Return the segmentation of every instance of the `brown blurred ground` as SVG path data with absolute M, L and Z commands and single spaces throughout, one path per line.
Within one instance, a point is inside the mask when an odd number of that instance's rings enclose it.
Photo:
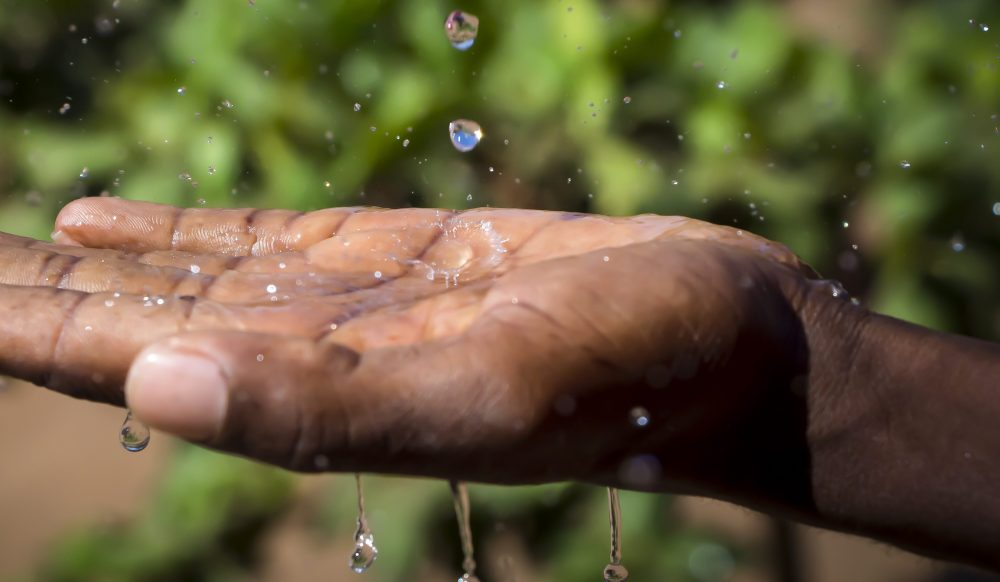
M 162 435 L 154 435 L 153 445 L 141 455 L 126 454 L 115 442 L 123 414 L 120 409 L 75 401 L 23 383 L 9 382 L 0 392 L 0 456 L 4 463 L 0 484 L 0 580 L 23 573 L 44 557 L 47 546 L 68 530 L 109 521 L 124 520 L 139 512 L 165 466 L 172 443 Z M 927 579 L 941 567 L 930 561 L 867 540 L 796 526 L 805 580 L 816 582 L 898 582 Z M 343 556 L 349 552 L 350 540 L 347 536 L 328 544 L 308 533 L 304 511 L 293 511 L 268 540 L 264 580 L 303 582 L 357 579 L 343 569 Z M 691 524 L 713 527 L 747 540 L 759 540 L 771 535 L 771 521 L 757 513 L 723 503 L 693 498 L 682 500 L 682 516 Z M 328 484 L 324 477 L 303 480 L 301 497 L 311 497 Z M 741 572 L 734 579 L 746 582 L 768 580 L 766 573 Z M 419 579 L 448 579 L 448 573 L 421 572 Z M 522 572 L 519 579 L 530 580 L 531 572 Z

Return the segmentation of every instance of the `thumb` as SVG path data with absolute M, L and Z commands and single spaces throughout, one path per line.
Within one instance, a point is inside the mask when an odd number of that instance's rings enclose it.
M 351 392 L 344 389 L 359 361 L 358 353 L 348 348 L 333 344 L 321 344 L 302 338 L 238 332 L 198 332 L 174 336 L 149 346 L 134 359 L 125 384 L 126 400 L 134 416 L 159 430 L 211 447 L 287 467 L 304 470 L 329 468 L 321 455 L 346 434 L 344 407 L 337 395 Z

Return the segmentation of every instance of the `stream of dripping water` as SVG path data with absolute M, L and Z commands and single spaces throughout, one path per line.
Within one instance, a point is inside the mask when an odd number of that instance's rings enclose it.
M 611 538 L 610 563 L 604 568 L 604 582 L 626 582 L 629 575 L 628 571 L 621 563 L 621 513 L 619 491 L 615 488 L 608 488 L 609 514 Z
M 475 574 L 476 564 L 474 557 L 474 549 L 470 523 L 469 495 L 466 484 L 455 481 L 450 481 L 451 486 L 463 554 L 463 574 L 457 582 L 480 582 Z
M 145 449 L 149 443 L 150 439 L 150 430 L 146 424 L 134 418 L 129 409 L 126 416 L 119 433 L 119 440 L 124 449 L 130 452 L 139 452 Z
M 349 559 L 349 566 L 352 571 L 359 574 L 366 572 L 372 565 L 378 556 L 378 550 L 374 543 L 374 538 L 368 526 L 365 510 L 364 497 L 362 487 L 362 478 L 360 474 L 355 474 L 356 487 L 358 504 L 358 515 L 355 539 L 356 546 Z

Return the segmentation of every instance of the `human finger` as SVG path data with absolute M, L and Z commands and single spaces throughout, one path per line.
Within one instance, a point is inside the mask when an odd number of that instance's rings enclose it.
M 344 470 L 372 470 L 419 475 L 442 475 L 462 451 L 497 444 L 514 436 L 515 400 L 504 397 L 512 385 L 503 380 L 489 355 L 471 362 L 463 345 L 449 342 L 400 347 L 361 353 L 341 345 L 260 334 L 225 332 L 185 334 L 168 338 L 147 348 L 138 356 L 127 378 L 126 393 L 128 405 L 136 416 L 153 427 L 205 445 L 296 470 L 309 471 Z M 482 478 L 481 470 L 463 469 Z
M 218 253 L 240 256 L 257 256 L 304 248 L 335 233 L 348 216 L 356 210 L 348 208 L 323 210 L 310 213 L 280 210 L 184 208 L 112 198 L 83 198 L 67 204 L 57 216 L 54 237 L 55 242 L 89 247 L 119 249 L 134 252 L 146 252 L 160 250 L 176 250 L 200 253 Z
M 229 305 L 190 296 L 145 296 L 112 292 L 92 294 L 65 289 L 0 285 L 0 374 L 17 377 L 75 397 L 118 404 L 122 402 L 122 388 L 129 363 L 142 348 L 165 337 L 185 331 L 206 330 L 241 330 L 265 332 L 285 336 L 318 337 L 333 322 L 342 322 L 351 315 L 350 307 L 306 298 L 293 304 L 282 304 L 264 309 L 256 306 Z

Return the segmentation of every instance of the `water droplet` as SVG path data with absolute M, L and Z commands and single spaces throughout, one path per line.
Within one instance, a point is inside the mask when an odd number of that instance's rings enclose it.
M 454 121 L 449 124 L 449 132 L 452 144 L 459 152 L 468 152 L 474 149 L 483 138 L 483 132 L 480 125 L 473 121 L 460 119 Z
M 81 179 L 85 179 L 89 177 L 89 167 L 83 167 L 81 171 L 80 172 L 79 176 Z
M 269 294 L 273 294 L 277 292 L 277 286 L 274 284 L 271 284 L 267 285 L 266 290 Z
M 723 90 L 727 87 L 727 83 L 724 81 L 719 80 L 716 85 L 717 89 Z
M 648 410 L 643 407 L 635 407 L 630 412 L 630 420 L 633 425 L 640 428 L 648 426 L 650 422 L 650 416 Z
M 608 488 L 610 535 L 611 546 L 610 551 L 610 562 L 604 569 L 603 576 L 604 582 L 624 582 L 628 580 L 628 571 L 621 563 L 622 552 L 621 547 L 621 512 L 619 492 L 616 488 Z
M 950 245 L 951 249 L 955 252 L 961 252 L 965 250 L 966 246 L 963 235 L 961 233 L 957 233 L 950 239 Z
M 222 102 L 222 106 L 227 109 L 232 109 L 236 106 L 229 100 L 227 99 Z
M 603 578 L 605 582 L 627 582 L 629 574 L 627 569 L 623 566 L 619 564 L 609 564 L 604 568 Z
M 983 32 L 988 32 L 990 29 L 989 25 L 985 23 L 980 23 L 980 30 Z
M 997 216 L 1000 216 L 1000 202 L 997 202 L 993 205 L 992 210 L 993 214 Z
M 357 527 L 355 535 L 356 546 L 349 558 L 348 565 L 351 570 L 360 574 L 366 572 L 374 563 L 378 555 L 378 550 L 374 542 L 374 538 L 367 523 L 362 485 L 362 479 L 360 474 L 355 474 L 356 488 L 358 504 L 358 510 Z
M 899 165 L 903 169 L 909 169 L 911 168 L 911 164 L 910 162 L 906 160 L 902 160 Z
M 359 102 L 355 102 L 353 108 L 355 112 L 360 112 L 362 108 L 362 106 Z
M 473 46 L 478 33 L 479 19 L 474 15 L 456 10 L 450 13 L 445 22 L 445 28 L 446 36 L 454 48 L 461 50 L 467 50 Z
M 633 99 L 629 96 L 625 96 L 623 99 L 623 103 L 626 104 L 630 104 L 632 100 Z
M 832 297 L 836 298 L 849 299 L 850 295 L 841 283 L 835 280 L 818 280 L 814 284 L 825 286 Z
M 63 103 L 59 110 L 59 114 L 61 115 L 65 115 L 70 109 L 71 108 L 71 104 L 67 102 Z
M 133 417 L 131 411 L 128 411 L 120 431 L 119 439 L 122 446 L 129 452 L 138 452 L 143 450 L 148 446 L 150 439 L 150 432 L 148 426 Z
M 181 86 L 176 90 L 178 95 L 185 95 L 186 91 L 186 87 L 185 86 Z
M 454 505 L 459 528 L 460 539 L 463 553 L 463 574 L 457 581 L 462 582 L 479 582 L 475 575 L 476 563 L 474 557 L 474 549 L 470 521 L 470 507 L 467 487 L 465 483 L 451 481 L 450 485 L 452 490 Z
M 369 533 L 355 537 L 356 546 L 349 558 L 349 566 L 351 570 L 358 574 L 365 573 L 373 564 L 377 558 L 378 554 L 377 548 L 374 544 L 374 537 Z

